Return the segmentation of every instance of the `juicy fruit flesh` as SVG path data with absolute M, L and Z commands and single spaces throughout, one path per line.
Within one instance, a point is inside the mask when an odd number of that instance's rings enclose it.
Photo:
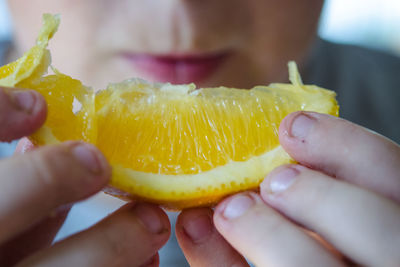
M 139 79 L 135 79 L 112 85 L 97 94 L 90 88 L 83 86 L 81 82 L 63 74 L 53 68 L 54 74 L 45 76 L 50 63 L 50 53 L 46 48 L 49 40 L 57 29 L 60 18 L 45 14 L 44 23 L 36 45 L 17 61 L 0 68 L 0 85 L 33 89 L 43 94 L 48 104 L 48 117 L 45 125 L 30 137 L 36 144 L 43 145 L 57 143 L 68 140 L 82 140 L 95 144 L 104 154 L 113 167 L 113 176 L 110 184 L 115 187 L 110 193 L 120 196 L 130 196 L 161 204 L 176 209 L 213 203 L 225 195 L 244 190 L 256 188 L 266 174 L 276 167 L 293 161 L 279 144 L 278 137 L 279 124 L 286 115 L 296 110 L 306 110 L 338 115 L 338 107 L 333 92 L 314 86 L 303 85 L 294 62 L 289 64 L 289 69 L 291 84 L 273 84 L 246 90 L 226 88 L 208 88 L 195 90 L 195 85 L 151 84 Z
M 255 188 L 273 168 L 293 161 L 278 143 L 278 128 L 283 117 L 296 110 L 311 110 L 337 115 L 338 111 L 333 92 L 316 87 L 302 85 L 295 65 L 291 64 L 291 79 L 294 84 L 273 84 L 267 87 L 262 86 L 247 90 L 222 88 L 195 89 L 194 85 L 177 86 L 152 84 L 136 79 L 113 85 L 96 95 L 96 105 L 97 123 L 99 130 L 97 144 L 114 167 L 112 185 L 143 199 L 157 202 L 174 209 L 214 203 L 227 194 Z M 118 139 L 109 139 L 117 135 Z
M 0 68 L 0 85 L 12 87 L 29 88 L 40 92 L 44 97 L 48 105 L 48 114 L 45 126 L 31 137 L 35 144 L 40 145 L 57 143 L 67 140 L 83 140 L 89 142 L 95 143 L 97 131 L 95 122 L 94 105 L 94 99 L 95 95 L 93 90 L 83 86 L 81 82 L 61 73 L 54 69 L 54 74 L 45 76 L 44 75 L 49 67 L 51 59 L 50 52 L 46 49 L 49 39 L 53 36 L 57 29 L 59 24 L 59 17 L 46 14 L 44 16 L 44 25 L 41 30 L 35 46 L 28 51 L 18 60 Z M 78 111 L 74 112 L 73 107 L 74 102 L 80 104 L 82 108 Z
M 302 96 L 312 95 L 289 85 L 284 85 L 272 87 L 258 87 L 251 90 L 246 90 L 223 88 L 214 88 L 194 90 L 189 85 L 178 91 L 168 85 L 160 88 L 137 80 L 128 82 L 122 87 L 111 87 L 97 95 L 97 101 L 96 105 L 99 131 L 97 143 L 99 147 L 107 156 L 111 162 L 141 172 L 170 175 L 193 174 L 204 172 L 233 161 L 237 162 L 246 161 L 255 156 L 259 156 L 279 146 L 278 135 L 279 122 L 290 112 L 307 108 L 311 108 L 313 104 L 308 102 L 321 100 L 325 95 L 314 89 L 314 97 L 309 96 L 305 103 Z M 118 141 L 108 142 L 110 136 L 119 136 Z M 298 97 L 293 98 L 293 91 L 298 91 Z M 101 101 L 102 97 L 109 101 Z M 140 90 L 135 89 L 139 84 Z
M 48 106 L 48 114 L 45 126 L 57 140 L 61 141 L 72 140 L 82 140 L 94 143 L 96 139 L 97 129 L 95 122 L 94 99 L 94 92 L 82 86 L 81 82 L 59 73 L 47 76 L 41 79 L 36 83 L 29 82 L 28 84 L 20 83 L 21 88 L 29 88 L 38 91 L 44 96 Z M 38 145 L 49 144 L 42 132 L 37 132 L 32 137 Z M 74 104 L 80 107 L 74 110 Z
M 172 94 L 152 93 L 127 103 L 117 100 L 113 101 L 112 111 L 102 118 L 99 113 L 99 129 L 105 129 L 99 133 L 97 142 L 100 148 L 108 154 L 111 160 L 127 168 L 131 168 L 138 171 L 163 174 L 194 174 L 210 170 L 218 166 L 222 166 L 231 161 L 245 161 L 277 146 L 278 142 L 277 138 L 271 138 L 277 135 L 275 122 L 280 121 L 285 114 L 271 112 L 275 99 L 262 97 L 266 93 L 255 91 L 251 93 L 255 97 L 248 97 L 249 92 L 242 90 L 237 90 L 221 88 L 216 95 L 216 89 L 204 89 L 177 97 Z M 116 136 L 116 130 L 122 138 L 115 146 L 109 147 L 106 141 L 109 136 Z M 135 92 L 121 93 L 119 99 L 124 99 L 127 94 L 131 97 Z M 119 118 L 119 114 L 124 114 L 123 120 Z

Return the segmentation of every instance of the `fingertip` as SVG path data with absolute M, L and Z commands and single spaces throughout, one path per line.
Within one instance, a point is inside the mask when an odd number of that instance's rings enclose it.
M 143 264 L 139 266 L 141 267 L 155 267 L 159 266 L 160 261 L 159 260 L 159 254 L 158 252 L 146 262 Z
M 162 209 L 156 205 L 148 203 L 129 202 L 120 208 L 103 221 L 103 225 L 110 230 L 111 241 L 116 242 L 120 245 L 124 245 L 123 249 L 125 253 L 128 253 L 128 257 L 134 257 L 142 259 L 136 263 L 142 262 L 144 266 L 158 266 L 158 255 L 157 251 L 168 241 L 170 234 L 170 225 L 168 217 Z M 104 224 L 105 222 L 111 223 L 113 224 Z
M 239 220 L 243 217 L 246 217 L 246 213 L 250 210 L 255 206 L 259 204 L 263 204 L 261 197 L 257 194 L 253 192 L 244 192 L 229 197 L 222 201 L 216 208 L 214 212 L 213 221 L 215 226 L 220 233 L 224 235 L 230 232 L 235 225 L 235 221 Z
M 36 104 L 34 109 L 32 115 L 36 117 L 35 123 L 40 126 L 44 124 L 46 120 L 48 111 L 48 107 L 47 103 L 45 99 L 40 93 L 33 91 L 32 92 L 35 96 L 36 100 Z
M 33 90 L 17 89 L 19 90 L 13 90 L 12 93 L 14 99 L 14 103 L 19 110 L 23 111 L 28 114 L 32 114 L 32 115 L 41 113 L 45 110 L 47 110 L 47 106 L 46 102 L 44 98 L 40 93 Z
M 260 185 L 260 195 L 264 200 L 268 199 L 267 195 L 268 196 L 281 193 L 288 189 L 292 184 L 297 176 L 305 167 L 295 164 L 288 164 L 277 167 L 267 175 L 267 176 Z
M 281 138 L 286 138 L 289 136 L 290 126 L 292 122 L 294 117 L 298 115 L 300 112 L 301 111 L 298 111 L 291 113 L 284 117 L 281 122 L 279 126 L 279 131 L 278 131 L 280 140 L 281 142 Z
M 15 90 L 10 91 L 13 104 L 14 102 L 14 107 L 21 113 L 25 113 L 25 125 L 28 127 L 28 130 L 33 131 L 36 129 L 37 125 L 42 125 L 45 121 L 47 113 L 47 104 L 44 98 L 41 94 L 37 92 L 32 90 L 19 89 Z M 32 128 L 29 129 L 29 127 L 34 127 Z
M 163 240 L 168 238 L 170 234 L 171 226 L 168 217 L 164 211 L 159 207 L 153 204 L 147 203 L 138 203 L 133 206 L 131 210 L 139 220 L 140 223 L 145 230 L 154 235 L 164 236 Z
M 100 229 L 108 229 L 105 231 L 109 231 L 107 236 L 111 237 L 111 242 L 120 245 L 124 245 L 123 250 L 132 256 L 135 254 L 141 258 L 143 263 L 150 263 L 151 259 L 164 244 L 168 241 L 170 234 L 170 225 L 168 217 L 164 211 L 159 207 L 153 204 L 148 203 L 128 202 L 98 224 L 102 225 L 97 230 L 97 232 L 104 231 Z
M 178 217 L 176 225 L 176 235 L 180 246 L 185 255 L 186 258 L 191 266 L 248 266 L 245 260 L 224 238 L 215 228 L 212 220 L 213 212 L 211 208 L 194 208 L 192 209 L 184 210 Z
M 176 231 L 177 235 L 180 240 L 185 239 L 195 244 L 204 243 L 210 236 L 214 228 L 213 226 L 212 219 L 213 213 L 211 209 L 207 208 L 197 208 L 195 209 L 190 209 L 182 211 L 181 214 L 179 214 L 176 225 Z
M 308 134 L 312 131 L 314 127 L 317 122 L 317 113 L 314 112 L 298 111 L 290 114 L 285 117 L 282 121 L 279 128 L 279 137 L 280 143 L 284 146 L 289 146 L 296 143 L 306 143 Z
M 276 210 L 264 202 L 258 194 L 245 192 L 231 197 L 226 200 L 221 205 L 215 213 L 214 218 L 215 224 L 217 229 L 223 236 L 234 248 L 257 266 L 319 266 L 325 262 L 327 266 L 341 266 L 339 265 L 330 265 L 331 262 L 338 263 L 314 241 L 283 216 Z
M 109 216 L 108 216 L 92 227 L 55 244 L 51 247 L 43 250 L 23 262 L 27 265 L 42 266 L 59 266 L 66 262 L 73 266 L 143 266 L 147 267 L 152 266 L 159 266 L 159 260 L 158 251 L 167 241 L 169 236 L 166 232 L 158 233 L 154 233 L 148 229 L 149 220 L 168 220 L 164 212 L 158 207 L 151 204 L 130 202 L 126 204 Z M 150 211 L 156 215 L 153 218 L 147 214 L 143 220 L 143 214 Z
M 3 126 L 0 130 L 0 140 L 5 141 L 11 141 L 31 134 L 41 126 L 45 122 L 47 113 L 47 105 L 42 95 L 37 92 L 30 90 L 4 88 L 0 88 L 0 121 Z
M 110 165 L 105 157 L 99 149 L 95 146 L 91 144 L 80 141 L 68 141 L 62 144 L 71 154 L 77 163 L 87 171 L 90 175 L 87 176 L 90 183 L 94 188 L 97 191 L 101 189 L 108 184 L 110 179 L 111 179 L 112 169 Z
M 74 157 L 81 165 L 94 174 L 108 174 L 110 171 L 110 167 L 107 161 L 99 149 L 98 149 L 93 145 L 88 143 L 80 142 L 75 142 L 67 142 L 66 144 L 70 149 L 71 152 Z

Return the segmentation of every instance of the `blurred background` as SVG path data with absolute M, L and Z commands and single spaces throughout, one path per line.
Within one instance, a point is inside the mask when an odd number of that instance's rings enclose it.
M 400 0 L 326 0 L 324 9 L 320 24 L 319 34 L 322 38 L 336 42 L 360 45 L 389 51 L 395 53 L 400 54 Z
M 389 51 L 400 55 L 400 0 L 326 0 L 326 2 L 321 20 L 319 32 L 320 36 L 330 41 L 360 45 Z M 0 40 L 9 39 L 12 31 L 12 27 L 6 7 L 5 0 L 0 0 Z
M 359 45 L 386 51 L 400 55 L 400 0 L 326 0 L 324 9 L 320 24 L 319 33 L 322 38 L 335 42 Z M 122 201 L 105 195 L 101 193 L 96 196 L 74 206 L 65 224 L 56 239 L 59 239 L 88 227 L 102 218 L 112 211 L 122 205 Z M 0 42 L 10 40 L 12 35 L 12 26 L 5 2 L 5 0 L 0 0 Z M 0 144 L 0 158 L 7 155 L 1 148 L 2 144 Z M 170 253 L 162 250 L 161 255 L 165 253 Z M 13 153 L 9 150 L 8 154 Z

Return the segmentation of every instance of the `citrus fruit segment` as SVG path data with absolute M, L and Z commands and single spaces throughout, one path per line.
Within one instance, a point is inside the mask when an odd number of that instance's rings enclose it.
M 37 145 L 53 144 L 68 140 L 81 140 L 95 144 L 96 142 L 97 130 L 95 114 L 95 108 L 94 104 L 95 94 L 92 89 L 83 86 L 81 82 L 59 72 L 55 70 L 55 74 L 46 76 L 29 83 L 23 82 L 18 84 L 18 87 L 29 88 L 38 91 L 44 96 L 48 106 L 48 115 L 44 126 L 37 132 L 33 134 L 30 138 Z
M 20 82 L 26 79 L 33 80 L 39 78 L 46 73 L 51 61 L 50 53 L 47 49 L 48 42 L 57 30 L 60 22 L 59 16 L 53 16 L 49 14 L 45 14 L 43 17 L 43 27 L 42 27 L 35 45 L 18 60 L 0 68 L 0 84 L 3 86 L 7 86 L 11 87 L 15 86 Z
M 111 184 L 117 188 L 143 198 L 174 208 L 203 205 L 213 202 L 226 195 L 243 190 L 256 188 L 261 181 L 273 168 L 292 161 L 279 144 L 278 135 L 279 124 L 284 117 L 293 111 L 302 110 L 315 111 L 337 115 L 338 109 L 333 92 L 313 86 L 303 86 L 295 64 L 289 63 L 292 84 L 273 84 L 269 86 L 258 86 L 249 90 L 220 87 L 196 89 L 194 85 L 151 84 L 139 79 L 130 80 L 110 86 L 96 95 L 96 109 L 98 128 L 97 146 L 101 149 L 113 166 L 113 176 Z
M 104 154 L 114 169 L 108 193 L 121 197 L 141 199 L 161 204 L 172 209 L 211 205 L 226 195 L 249 189 L 256 189 L 264 177 L 275 167 L 293 161 L 279 144 L 278 130 L 281 120 L 292 111 L 305 110 L 338 115 L 338 108 L 334 92 L 314 86 L 303 85 L 295 63 L 289 63 L 289 73 L 291 84 L 278 83 L 267 86 L 258 86 L 249 90 L 222 87 L 197 89 L 195 85 L 178 85 L 150 83 L 140 79 L 133 79 L 112 85 L 96 94 L 93 90 L 84 86 L 80 82 L 53 69 L 54 74 L 44 76 L 50 62 L 50 55 L 46 49 L 47 43 L 57 28 L 59 18 L 45 15 L 45 22 L 36 46 L 17 61 L 0 69 L 0 85 L 17 86 L 36 90 L 44 95 L 48 104 L 48 117 L 44 126 L 30 137 L 34 142 L 41 145 L 61 142 L 67 140 L 82 140 L 95 144 Z
M 88 142 L 95 143 L 97 131 L 95 122 L 94 107 L 94 99 L 95 95 L 92 89 L 83 86 L 81 82 L 59 72 L 53 68 L 54 74 L 45 76 L 48 70 L 51 60 L 50 52 L 47 48 L 48 42 L 57 30 L 60 22 L 59 16 L 53 16 L 46 13 L 43 17 L 43 26 L 37 39 L 36 45 L 27 52 L 18 60 L 0 68 L 0 85 L 3 86 L 25 88 L 33 89 L 41 93 L 45 98 L 48 105 L 48 114 L 46 123 L 37 133 L 33 134 L 30 138 L 35 144 L 40 145 L 57 143 L 67 140 L 83 140 Z

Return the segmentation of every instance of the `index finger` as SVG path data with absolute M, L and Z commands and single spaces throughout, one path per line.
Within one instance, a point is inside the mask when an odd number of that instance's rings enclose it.
M 289 115 L 282 121 L 279 131 L 279 139 L 281 144 L 288 153 L 297 161 L 303 165 L 319 170 L 335 177 L 363 187 L 384 195 L 397 201 L 400 202 L 400 181 L 399 177 L 400 165 L 400 146 L 384 137 L 362 127 L 345 120 L 328 115 L 311 112 L 297 112 Z
M 0 141 L 10 141 L 31 134 L 43 124 L 46 118 L 47 110 L 47 106 L 45 100 L 39 93 L 28 90 L 20 90 L 13 88 L 4 88 L 0 87 Z
M 49 214 L 59 206 L 83 199 L 95 193 L 105 186 L 110 178 L 111 170 L 103 155 L 93 146 L 80 142 L 68 142 L 60 145 L 44 147 L 28 153 L 0 161 L 0 243 L 22 232 Z

